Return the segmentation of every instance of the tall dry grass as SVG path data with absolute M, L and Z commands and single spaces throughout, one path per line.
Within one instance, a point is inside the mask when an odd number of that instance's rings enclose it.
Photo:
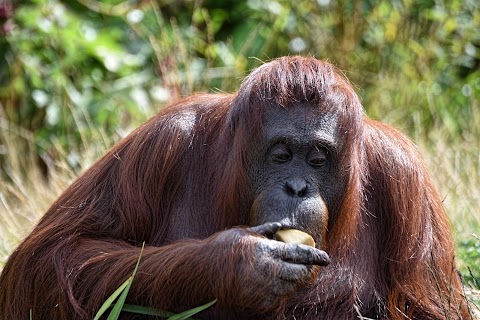
M 100 138 L 101 133 L 98 129 L 93 136 L 95 141 L 87 142 L 88 147 L 77 151 L 78 156 L 75 160 L 76 168 L 72 168 L 67 159 L 69 152 L 56 144 L 55 152 L 60 155 L 60 160 L 44 159 L 48 169 L 46 175 L 44 169 L 40 166 L 37 149 L 42 147 L 35 144 L 33 134 L 6 121 L 0 114 L 0 146 L 2 155 L 1 159 L 3 168 L 0 174 L 0 270 L 10 254 L 24 237 L 28 234 L 42 215 L 52 203 L 74 180 L 82 171 L 90 166 L 100 155 L 106 151 L 111 143 Z

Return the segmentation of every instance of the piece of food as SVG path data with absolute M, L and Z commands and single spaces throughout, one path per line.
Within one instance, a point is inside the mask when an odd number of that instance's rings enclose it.
M 309 234 L 299 230 L 293 229 L 282 229 L 277 231 L 274 235 L 274 239 L 282 242 L 287 243 L 304 244 L 313 247 L 315 247 L 315 242 L 312 236 L 309 235 Z

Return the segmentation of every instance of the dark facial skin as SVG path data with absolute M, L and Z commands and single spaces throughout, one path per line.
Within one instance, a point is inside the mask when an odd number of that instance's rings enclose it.
M 280 304 L 283 299 L 295 293 L 299 288 L 307 286 L 315 281 L 320 271 L 319 266 L 326 266 L 329 262 L 328 254 L 321 250 L 327 228 L 329 212 L 339 200 L 345 184 L 341 182 L 337 161 L 342 142 L 338 135 L 336 116 L 319 112 L 307 104 L 300 104 L 286 109 L 273 106 L 265 113 L 262 136 L 256 137 L 251 151 L 247 173 L 252 189 L 254 200 L 250 213 L 250 230 L 234 229 L 223 231 L 218 239 L 223 246 L 228 243 L 252 243 L 255 248 L 254 256 L 244 268 L 240 265 L 236 266 L 241 281 L 238 285 L 238 295 L 252 296 L 251 287 L 264 298 L 251 308 L 258 310 L 274 308 Z M 311 235 L 316 243 L 316 248 L 300 244 L 285 243 L 273 240 L 273 234 L 281 228 L 292 228 L 301 230 Z M 252 282 L 251 286 L 245 284 L 246 279 Z
M 313 236 L 318 246 L 322 243 L 328 222 L 328 213 L 339 198 L 338 167 L 335 162 L 340 145 L 340 139 L 337 133 L 337 124 L 336 117 L 331 114 L 323 114 L 306 104 L 301 104 L 285 109 L 281 107 L 271 107 L 266 113 L 263 126 L 264 130 L 261 142 L 253 152 L 256 156 L 251 161 L 249 176 L 253 189 L 255 201 L 251 213 L 251 225 L 259 225 L 269 222 L 279 222 L 284 228 L 295 228 L 306 232 Z
M 242 246 L 248 244 L 254 246 L 253 256 L 244 257 L 245 264 L 237 263 L 235 267 L 238 282 L 232 285 L 236 290 L 235 295 L 241 301 L 251 301 L 252 305 L 242 306 L 257 311 L 274 310 L 302 288 L 311 285 L 317 278 L 322 266 L 328 265 L 330 261 L 328 254 L 321 250 L 327 228 L 329 212 L 339 200 L 345 185 L 339 177 L 339 170 L 336 160 L 342 143 L 337 133 L 337 121 L 335 115 L 322 113 L 307 104 L 300 104 L 286 109 L 279 107 L 271 107 L 266 111 L 262 127 L 262 135 L 254 138 L 251 149 L 247 172 L 254 198 L 253 205 L 250 211 L 250 229 L 232 228 L 219 233 L 215 237 L 216 247 L 227 248 L 228 252 L 242 252 Z M 294 228 L 308 233 L 315 239 L 316 248 L 302 244 L 284 243 L 273 239 L 273 235 L 281 228 Z M 249 298 L 258 294 L 263 298 L 254 301 Z

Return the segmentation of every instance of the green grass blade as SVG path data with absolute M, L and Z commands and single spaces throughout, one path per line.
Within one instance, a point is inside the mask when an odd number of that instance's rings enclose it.
M 141 251 L 138 259 L 133 273 L 126 287 L 125 287 L 117 301 L 113 307 L 107 319 L 108 320 L 117 320 L 121 312 L 133 280 L 137 272 L 140 261 L 143 253 L 144 247 L 145 244 L 143 243 Z
M 126 287 L 125 287 L 117 301 L 113 307 L 107 319 L 108 320 L 117 320 L 122 310 L 123 305 L 127 295 L 133 279 L 134 278 L 130 277 Z
M 94 318 L 94 320 L 98 320 L 105 312 L 108 308 L 110 308 L 114 301 L 124 290 L 129 284 L 132 280 L 132 276 L 130 276 L 123 284 L 114 291 L 102 305 L 98 312 L 97 313 Z
M 217 302 L 217 299 L 214 300 L 201 306 L 191 309 L 185 311 L 179 314 L 177 314 L 168 318 L 168 320 L 185 320 L 190 319 L 190 317 L 208 308 Z
M 175 313 L 161 310 L 149 307 L 147 307 L 136 305 L 124 304 L 122 310 L 123 311 L 128 312 L 145 315 L 157 316 L 166 318 L 171 317 L 175 315 Z
M 206 309 L 215 304 L 217 300 L 214 300 L 201 306 L 187 310 L 179 314 L 177 314 L 149 307 L 145 307 L 136 305 L 125 304 L 126 299 L 134 278 L 137 272 L 144 248 L 144 245 L 143 245 L 133 273 L 120 287 L 116 289 L 114 293 L 108 297 L 108 298 L 103 304 L 95 316 L 94 320 L 98 320 L 111 306 L 112 309 L 107 319 L 108 320 L 117 320 L 119 317 L 122 311 L 139 314 L 163 317 L 170 317 L 167 319 L 176 320 L 183 320 L 192 319 L 190 317 Z M 118 299 L 112 308 L 112 303 L 118 298 Z

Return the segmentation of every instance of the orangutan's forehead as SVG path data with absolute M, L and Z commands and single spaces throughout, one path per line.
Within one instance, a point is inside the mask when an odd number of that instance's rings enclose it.
M 306 143 L 317 141 L 322 141 L 331 144 L 338 140 L 337 133 L 338 115 L 332 112 L 324 113 L 307 105 L 300 104 L 289 108 L 275 107 L 270 108 L 265 112 L 265 116 L 263 120 L 265 131 L 264 133 L 269 140 L 274 139 L 290 139 L 301 140 Z

